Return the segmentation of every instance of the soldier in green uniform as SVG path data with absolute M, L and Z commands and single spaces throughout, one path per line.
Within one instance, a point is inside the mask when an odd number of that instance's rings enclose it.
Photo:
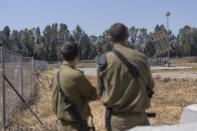
M 88 102 L 97 99 L 96 90 L 91 84 L 81 71 L 75 68 L 79 60 L 79 50 L 77 44 L 67 41 L 66 43 L 62 45 L 61 49 L 61 53 L 63 60 L 63 62 L 57 74 L 54 76 L 52 84 L 52 108 L 55 113 L 56 113 L 57 119 L 58 131 L 89 131 L 89 128 L 87 122 L 87 118 L 91 115 L 90 108 Z
M 141 53 L 125 46 L 127 42 L 129 36 L 127 27 L 120 23 L 116 23 L 111 26 L 109 30 L 110 34 L 109 38 L 113 45 L 113 50 L 96 58 L 98 66 L 98 72 L 97 81 L 98 79 L 97 85 L 98 83 L 97 93 L 100 98 L 102 102 L 108 109 L 106 113 L 110 115 L 109 123 L 106 121 L 109 127 L 108 130 L 113 131 L 123 131 L 134 127 L 138 125 L 150 125 L 145 111 L 150 105 L 150 97 L 152 96 L 153 92 L 154 83 L 148 63 L 147 57 Z M 125 58 L 132 67 L 130 70 L 122 60 L 122 58 L 118 57 L 116 53 L 112 51 L 115 50 Z M 107 116 L 106 119 L 107 120 L 109 116 Z

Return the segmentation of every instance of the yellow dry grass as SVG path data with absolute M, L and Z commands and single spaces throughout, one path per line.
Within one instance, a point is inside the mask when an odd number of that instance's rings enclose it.
M 187 78 L 178 79 L 176 78 L 164 78 L 156 77 L 155 80 L 155 94 L 152 99 L 151 104 L 151 108 L 147 110 L 149 111 L 158 113 L 157 114 L 157 117 L 152 119 L 150 119 L 151 125 L 170 124 L 174 124 L 179 123 L 181 113 L 184 107 L 186 106 L 197 102 L 197 79 Z
M 171 70 L 167 69 L 163 70 L 153 70 L 152 73 L 172 73 L 185 74 L 197 74 L 197 69 L 195 66 L 194 68 L 188 69 L 175 69 Z
M 183 58 L 174 58 L 170 59 L 171 66 L 182 66 L 193 67 L 197 67 L 197 57 L 187 57 Z
M 50 85 L 53 74 L 57 71 L 55 69 L 53 70 L 47 71 L 42 73 L 42 75 L 40 78 L 45 87 L 45 89 L 39 82 L 39 85 L 36 90 L 37 93 L 34 99 L 34 101 L 32 105 L 31 106 L 33 110 L 38 116 L 41 120 L 46 126 L 47 128 L 52 130 L 54 131 L 56 130 L 55 126 L 56 124 L 55 120 L 56 122 L 55 114 L 52 112 L 51 107 L 51 92 Z M 45 130 L 47 129 L 42 128 L 39 124 L 35 118 L 29 111 L 30 110 L 24 109 L 26 110 L 23 110 L 14 116 L 14 117 L 11 121 L 11 123 L 10 128 L 12 129 L 19 128 L 23 130 L 24 131 L 39 131 Z M 48 80 L 50 81 L 47 81 Z
M 156 112 L 157 114 L 156 118 L 151 118 L 150 121 L 151 125 L 172 124 L 179 123 L 181 113 L 184 107 L 188 105 L 196 102 L 197 98 L 197 80 L 190 78 L 179 79 L 173 78 L 167 78 L 155 77 L 155 93 L 152 99 L 151 104 L 151 108 L 147 112 Z M 47 127 L 48 128 L 54 131 L 56 130 L 56 118 L 54 114 L 51 110 L 51 90 L 49 87 L 49 83 L 42 81 L 46 84 L 46 88 L 41 87 L 37 88 L 37 94 L 34 103 L 32 104 L 32 108 L 40 118 Z M 38 123 L 32 115 L 28 110 L 25 110 L 20 113 L 16 114 L 11 123 L 10 128 L 20 128 L 25 131 L 36 131 L 47 130 L 40 127 Z M 94 122 L 97 130 L 100 131 L 106 130 L 104 128 L 104 115 L 105 109 L 101 102 L 96 101 L 90 103 L 91 108 L 94 118 Z M 49 70 L 42 73 L 42 77 L 46 77 L 50 80 L 57 69 L 52 69 L 54 70 Z M 87 76 L 93 85 L 96 85 L 96 76 Z
M 184 62 L 179 62 L 177 63 L 172 63 L 171 66 L 180 66 L 193 67 L 197 67 L 197 62 L 190 63 Z

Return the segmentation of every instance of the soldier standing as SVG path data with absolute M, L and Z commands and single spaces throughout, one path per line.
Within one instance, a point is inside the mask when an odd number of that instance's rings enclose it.
M 97 84 L 98 88 L 97 93 L 103 103 L 106 107 L 106 128 L 111 131 L 123 131 L 134 127 L 138 125 L 150 125 L 145 111 L 150 105 L 150 98 L 153 93 L 154 81 L 153 81 L 151 73 L 146 56 L 141 53 L 134 50 L 126 47 L 126 45 L 129 36 L 127 27 L 120 23 L 116 23 L 111 26 L 109 30 L 110 34 L 109 38 L 113 45 L 113 50 L 96 58 L 98 66 L 98 80 Z
M 58 131 L 89 131 L 91 127 L 88 127 L 87 120 L 87 118 L 91 115 L 90 108 L 88 104 L 88 100 L 89 101 L 97 99 L 96 90 L 91 84 L 81 71 L 75 68 L 78 63 L 79 59 L 79 50 L 77 44 L 68 41 L 62 45 L 61 50 L 61 55 L 63 59 L 63 63 L 55 76 L 54 76 L 52 84 L 52 106 L 53 110 L 56 114 L 58 121 L 57 120 L 58 127 Z

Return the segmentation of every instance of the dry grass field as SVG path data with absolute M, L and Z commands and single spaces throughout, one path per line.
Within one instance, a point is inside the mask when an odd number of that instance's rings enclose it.
M 182 74 L 197 74 L 197 67 L 189 69 L 174 69 L 168 70 L 170 69 L 160 70 L 153 70 L 152 73 L 163 73 L 164 74 L 169 73 Z
M 197 57 L 196 56 L 194 57 L 177 58 L 174 58 L 170 59 L 171 66 L 182 66 L 193 67 L 197 67 Z
M 190 104 L 197 103 L 197 79 L 189 78 L 178 79 L 176 78 L 167 78 L 155 77 L 155 93 L 152 99 L 151 104 L 151 108 L 147 112 L 156 112 L 157 114 L 156 118 L 151 118 L 150 121 L 151 125 L 172 124 L 179 123 L 181 113 L 184 107 Z M 32 104 L 33 109 L 43 122 L 49 130 L 56 131 L 56 118 L 51 109 L 51 96 L 50 81 L 49 83 L 44 80 L 42 80 L 46 88 L 44 88 L 40 85 L 37 89 L 37 93 Z M 16 114 L 11 123 L 10 128 L 20 128 L 25 131 L 36 131 L 47 130 L 40 127 L 38 123 L 29 111 L 24 109 L 22 112 Z M 94 119 L 95 126 L 98 131 L 104 131 L 104 113 L 105 109 L 101 102 L 96 101 L 90 103 L 91 108 Z M 41 78 L 46 78 L 46 77 L 50 80 L 57 69 L 54 69 L 43 72 Z M 96 85 L 96 76 L 87 76 L 93 85 Z

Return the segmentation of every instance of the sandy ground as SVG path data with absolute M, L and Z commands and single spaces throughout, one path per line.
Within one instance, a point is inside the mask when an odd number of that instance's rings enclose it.
M 150 118 L 151 125 L 174 124 L 179 123 L 181 113 L 184 107 L 191 104 L 196 103 L 197 93 L 197 79 L 193 78 L 170 78 L 154 77 L 155 85 L 155 93 L 151 101 L 151 108 L 148 109 L 148 112 L 156 112 L 157 114 L 156 118 Z M 45 86 L 44 89 L 40 84 L 37 89 L 37 93 L 32 104 L 32 108 L 40 118 L 49 130 L 56 131 L 56 118 L 54 114 L 51 109 L 51 90 L 50 86 L 51 79 L 53 75 L 56 71 L 56 69 L 52 69 L 54 70 L 49 70 L 42 73 L 41 79 Z M 21 131 L 41 131 L 46 129 L 41 128 L 39 124 L 28 110 L 24 109 L 24 110 L 18 113 L 12 118 L 9 126 L 10 130 L 17 129 L 21 129 Z M 94 119 L 95 126 L 98 131 L 104 131 L 104 116 L 105 108 L 100 101 L 96 101 L 90 103 L 91 108 Z M 87 76 L 93 85 L 96 85 L 96 76 Z M 50 81 L 46 82 L 46 77 Z

